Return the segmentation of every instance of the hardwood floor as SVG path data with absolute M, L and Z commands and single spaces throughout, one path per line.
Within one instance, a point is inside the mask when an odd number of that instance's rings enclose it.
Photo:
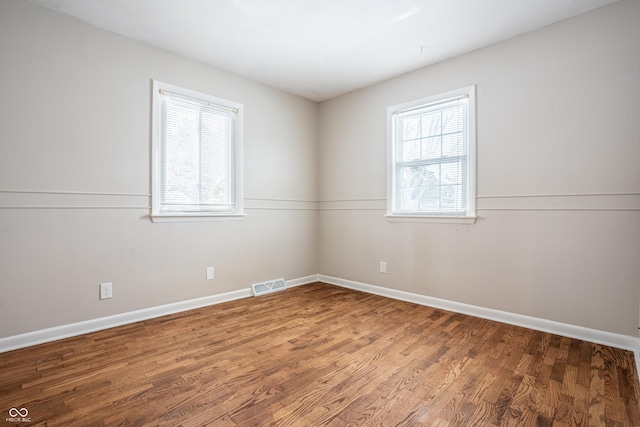
M 51 426 L 263 426 L 487 426 L 640 426 L 639 389 L 633 356 L 631 352 L 317 283 L 262 297 L 244 299 L 6 353 L 0 355 L 0 421 L 8 425 Z M 10 423 L 8 410 L 27 408 L 31 423 Z

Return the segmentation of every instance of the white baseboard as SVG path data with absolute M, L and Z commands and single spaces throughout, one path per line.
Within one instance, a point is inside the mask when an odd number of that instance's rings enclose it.
M 319 281 L 347 288 L 409 302 L 528 328 L 633 351 L 635 356 L 636 366 L 640 368 L 640 339 L 628 336 L 507 312 L 396 290 L 320 274 L 315 274 L 304 277 L 286 280 L 287 287 L 299 286 Z M 240 290 L 120 314 L 26 333 L 0 339 L 0 353 L 96 331 L 167 315 L 252 296 L 251 288 Z
M 319 275 L 317 274 L 313 274 L 315 275 L 311 275 L 300 278 L 294 279 L 286 280 L 286 284 L 288 288 L 312 283 L 319 281 Z
M 319 281 L 347 288 L 400 300 L 491 320 L 582 340 L 627 350 L 635 352 L 636 366 L 640 368 L 640 339 L 629 336 L 582 327 L 503 311 L 492 309 L 406 292 L 324 275 L 319 275 Z
M 163 316 L 248 297 L 252 296 L 251 288 L 184 301 L 134 311 L 45 329 L 3 338 L 0 338 L 0 353 L 79 335 Z M 318 274 L 300 278 L 285 280 L 288 287 L 298 286 L 318 281 Z

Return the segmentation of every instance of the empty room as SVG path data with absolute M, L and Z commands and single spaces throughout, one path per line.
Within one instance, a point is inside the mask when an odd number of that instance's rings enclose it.
M 640 0 L 179 0 L 0 0 L 0 425 L 27 426 L 640 426 L 640 95 Z

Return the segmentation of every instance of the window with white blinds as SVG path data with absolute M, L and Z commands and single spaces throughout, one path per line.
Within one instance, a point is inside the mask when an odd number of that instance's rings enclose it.
M 152 217 L 187 216 L 230 216 L 243 214 L 240 193 L 240 142 L 242 105 L 160 82 L 154 80 L 154 132 L 153 143 L 154 159 Z
M 389 215 L 469 217 L 475 217 L 475 129 L 474 86 L 390 108 L 389 112 L 390 127 Z

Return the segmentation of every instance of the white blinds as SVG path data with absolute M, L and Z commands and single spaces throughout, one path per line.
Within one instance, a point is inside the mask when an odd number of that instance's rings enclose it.
M 160 169 L 160 212 L 209 212 L 234 213 L 236 208 L 235 173 L 235 135 L 237 110 L 224 106 L 161 90 L 159 163 Z
M 394 182 L 394 211 L 400 213 L 412 213 L 444 215 L 466 215 L 468 211 L 469 172 L 468 155 L 468 96 L 462 96 L 398 111 L 393 116 L 395 149 Z

